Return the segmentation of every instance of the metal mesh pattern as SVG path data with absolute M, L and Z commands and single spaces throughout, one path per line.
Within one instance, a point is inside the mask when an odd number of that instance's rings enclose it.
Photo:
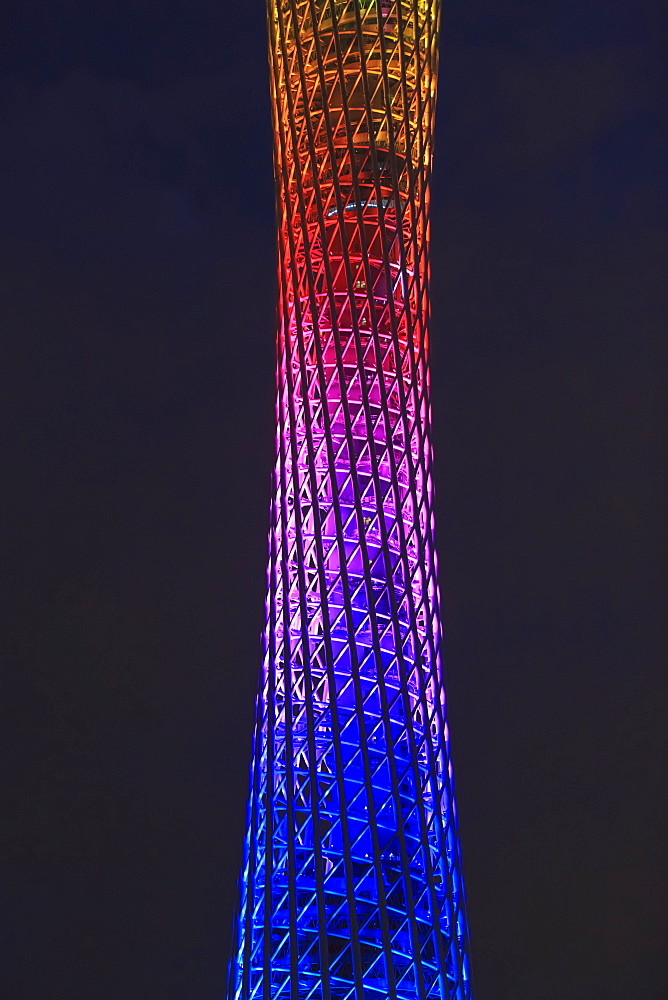
M 269 29 L 279 223 L 278 431 L 275 494 L 272 505 L 265 661 L 258 699 L 247 835 L 229 999 L 352 1000 L 469 1000 L 467 936 L 441 670 L 428 395 L 428 206 L 439 14 L 439 0 L 269 0 Z

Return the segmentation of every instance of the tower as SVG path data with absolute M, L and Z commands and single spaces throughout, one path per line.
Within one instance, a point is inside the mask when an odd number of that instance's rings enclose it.
M 467 933 L 445 710 L 434 528 L 428 361 L 429 193 L 436 81 L 440 0 L 269 0 L 269 38 L 279 235 L 279 318 L 277 370 L 277 454 L 271 516 L 265 656 L 257 702 L 247 833 L 229 992 L 231 1000 L 470 1000 Z

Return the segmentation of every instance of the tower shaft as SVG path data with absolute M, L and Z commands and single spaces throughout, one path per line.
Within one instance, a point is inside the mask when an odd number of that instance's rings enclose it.
M 368 1000 L 470 1000 L 467 935 L 446 720 L 434 529 L 428 369 L 428 215 L 440 3 L 435 0 L 268 0 L 279 234 L 279 319 L 277 381 L 277 459 L 272 503 L 265 656 L 257 707 L 247 836 L 229 1000 Z

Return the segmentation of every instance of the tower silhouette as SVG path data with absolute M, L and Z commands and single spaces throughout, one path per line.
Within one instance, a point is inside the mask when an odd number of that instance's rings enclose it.
M 279 317 L 277 369 L 277 455 L 271 516 L 265 656 L 257 703 L 247 830 L 229 987 L 229 1000 L 470 1000 L 467 933 L 445 709 L 434 526 L 428 361 L 429 200 L 440 0 L 269 0 L 269 41 L 277 181 Z

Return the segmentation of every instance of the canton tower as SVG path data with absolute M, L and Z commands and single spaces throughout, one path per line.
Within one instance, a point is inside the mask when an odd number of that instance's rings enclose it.
M 440 0 L 268 0 L 269 42 L 278 220 L 277 440 L 270 536 L 265 654 L 257 701 L 247 831 L 230 974 L 229 1000 L 470 1000 L 468 941 L 445 708 L 434 526 L 428 359 L 429 291 L 429 206 Z

